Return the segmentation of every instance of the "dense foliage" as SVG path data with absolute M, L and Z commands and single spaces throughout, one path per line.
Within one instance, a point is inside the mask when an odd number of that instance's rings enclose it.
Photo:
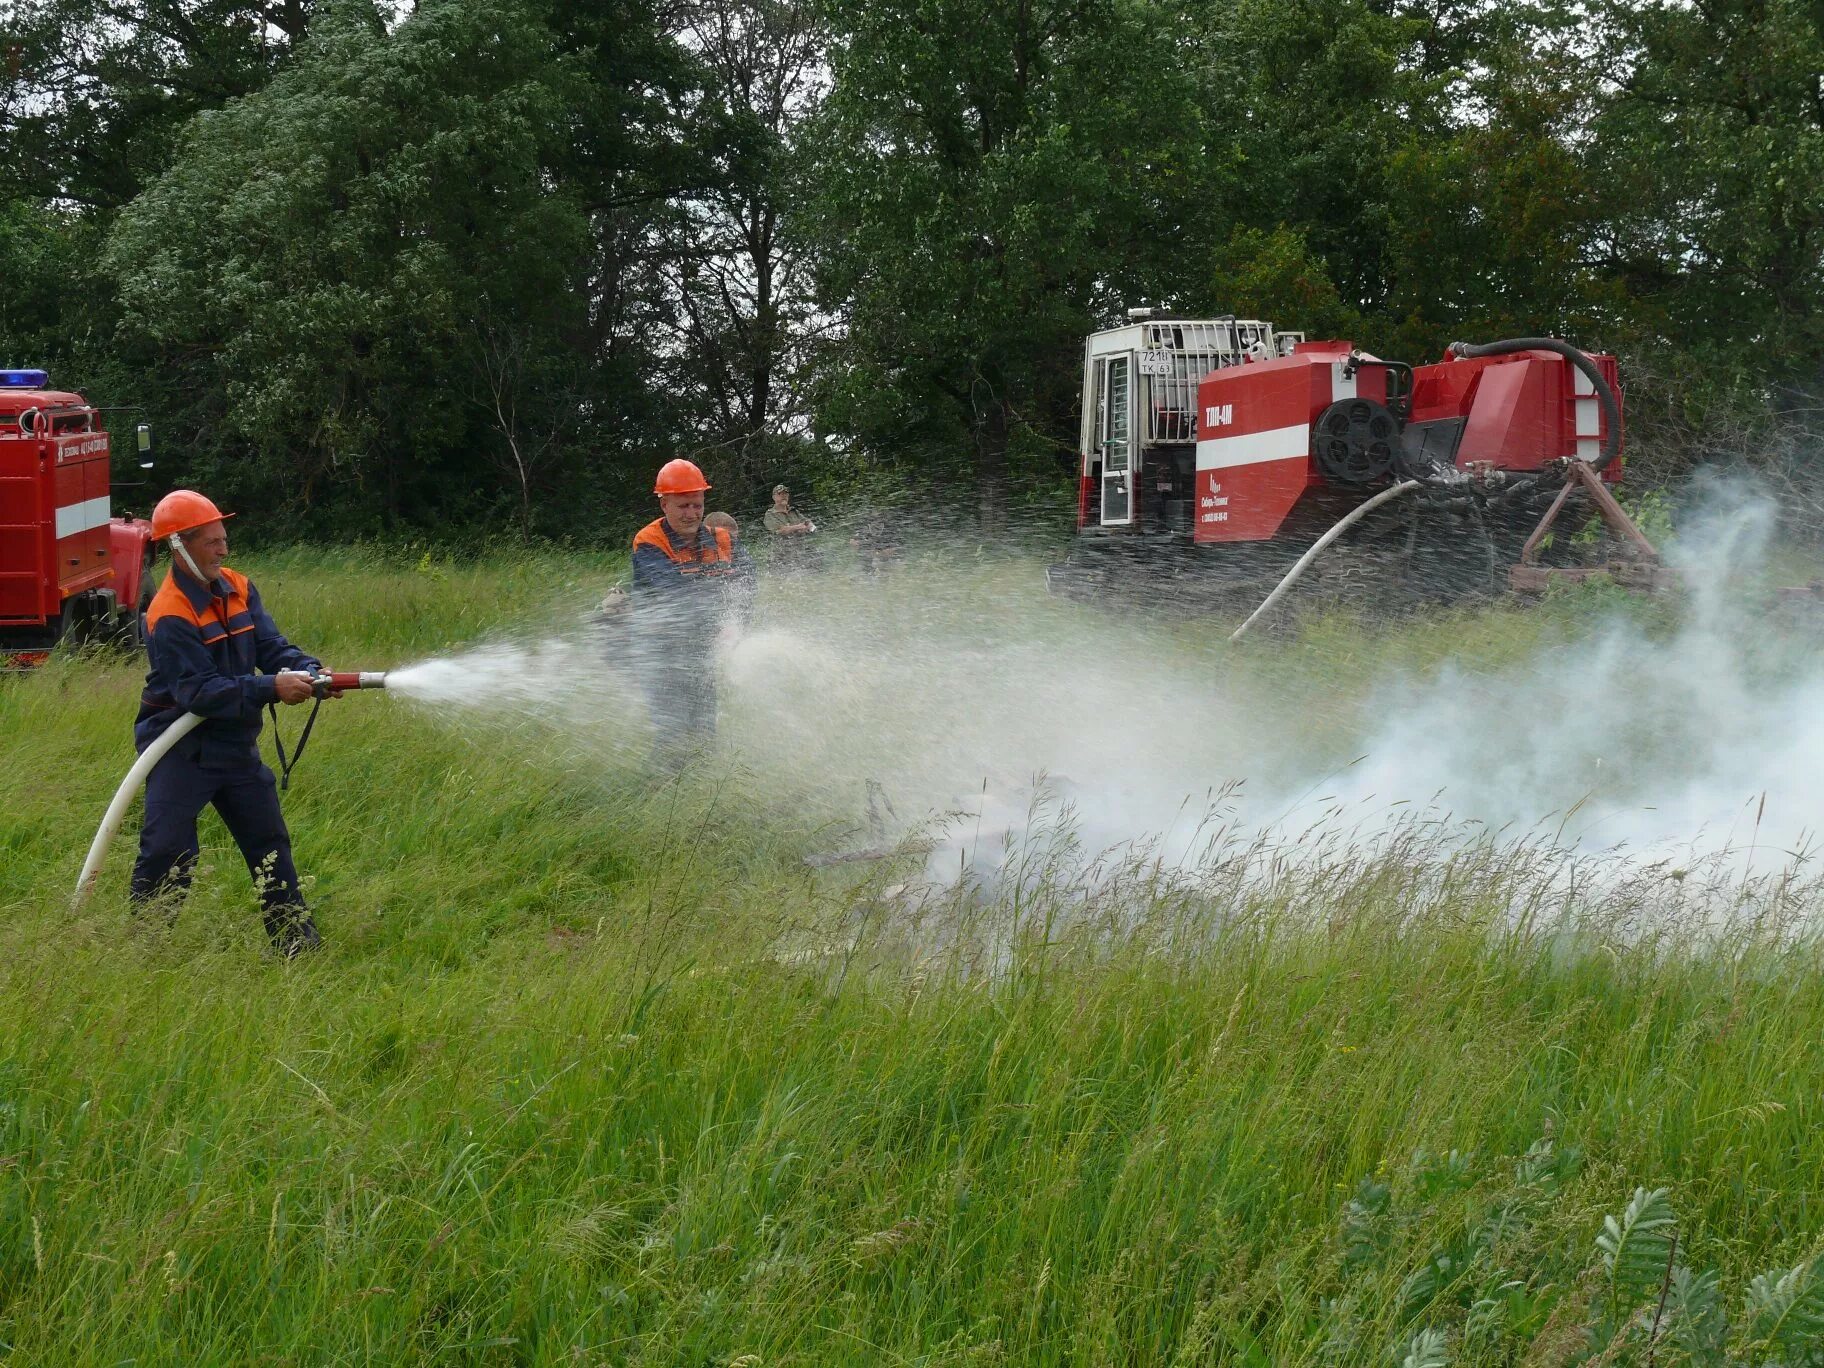
M 1447 0 L 780 0 L 421 0 L 24 0 L 8 12 L 1 69 L 0 352 L 152 422 L 165 436 L 165 472 L 341 533 L 488 527 L 579 535 L 635 517 L 656 458 L 696 453 L 737 505 L 781 475 L 850 486 L 882 471 L 978 506 L 991 528 L 1022 495 L 1050 504 L 1061 493 L 1055 455 L 1072 450 L 1081 335 L 1138 301 L 1257 316 L 1421 361 L 1450 339 L 1556 332 L 1627 358 L 1639 455 L 1668 475 L 1724 446 L 1762 454 L 1824 408 L 1824 20 L 1807 0 L 1451 2 Z

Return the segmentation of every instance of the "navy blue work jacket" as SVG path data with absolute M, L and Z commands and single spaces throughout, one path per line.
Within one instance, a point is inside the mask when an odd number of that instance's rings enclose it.
M 276 700 L 275 672 L 288 669 L 321 670 L 320 662 L 286 640 L 263 607 L 258 591 L 243 575 L 225 568 L 208 586 L 173 568 L 146 613 L 146 646 L 149 668 L 135 729 L 135 747 L 142 751 L 184 712 L 195 712 L 208 719 L 177 748 L 208 769 L 259 764 L 258 741 L 264 707 Z

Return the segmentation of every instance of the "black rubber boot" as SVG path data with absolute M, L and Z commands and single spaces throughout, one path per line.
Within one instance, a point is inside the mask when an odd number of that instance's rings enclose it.
M 296 907 L 279 916 L 268 914 L 268 931 L 277 952 L 285 959 L 292 960 L 308 952 L 319 950 L 322 944 L 321 938 L 306 908 Z

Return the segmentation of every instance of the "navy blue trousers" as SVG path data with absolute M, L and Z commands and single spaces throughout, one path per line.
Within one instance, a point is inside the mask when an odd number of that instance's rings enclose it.
M 174 752 L 155 767 L 146 782 L 144 823 L 129 893 L 136 908 L 164 894 L 187 892 L 200 849 L 196 822 L 204 807 L 213 804 L 239 847 L 260 894 L 267 932 L 277 940 L 306 913 L 288 833 L 279 804 L 274 773 L 261 762 L 224 769 L 207 768 Z
M 687 659 L 682 665 L 671 663 L 647 670 L 645 685 L 653 731 L 654 758 L 664 758 L 714 740 L 717 727 L 717 689 L 713 658 L 705 657 L 700 661 Z

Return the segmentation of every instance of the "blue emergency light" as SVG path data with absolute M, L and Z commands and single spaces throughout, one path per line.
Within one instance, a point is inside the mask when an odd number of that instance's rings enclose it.
M 0 370 L 0 388 L 42 389 L 48 386 L 48 373 L 41 369 L 15 369 L 13 370 Z

